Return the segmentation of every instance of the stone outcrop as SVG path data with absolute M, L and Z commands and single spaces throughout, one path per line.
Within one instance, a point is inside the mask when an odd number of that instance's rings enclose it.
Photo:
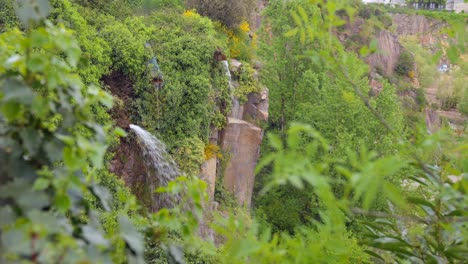
M 221 136 L 221 147 L 230 154 L 230 159 L 227 165 L 224 176 L 224 184 L 225 188 L 233 193 L 240 204 L 250 207 L 254 181 L 254 172 L 259 155 L 259 150 L 263 135 L 261 128 L 243 120 L 228 118 L 228 123 L 224 129 Z
M 395 32 L 399 36 L 417 36 L 419 40 L 422 45 L 428 47 L 432 47 L 436 46 L 440 41 L 441 34 L 438 33 L 442 28 L 446 26 L 446 23 L 441 21 L 429 18 L 425 16 L 419 15 L 395 14 L 393 16 L 393 24 L 396 28 Z
M 212 155 L 214 156 L 207 160 L 202 164 L 201 171 L 201 178 L 208 184 L 207 191 L 211 202 L 214 198 L 214 195 L 216 183 L 217 167 L 218 160 L 217 159 L 216 155 Z M 210 144 L 213 145 L 217 145 L 218 143 L 218 130 L 214 129 L 213 128 L 210 134 Z
M 379 53 L 375 53 L 370 55 L 366 60 L 368 64 L 374 68 L 378 68 L 382 70 L 385 75 L 389 76 L 393 74 L 403 48 L 399 41 L 398 42 L 398 37 L 389 31 L 385 30 L 381 30 L 377 35 L 378 47 Z
M 268 89 L 264 88 L 259 94 L 253 93 L 248 95 L 248 101 L 244 104 L 243 109 L 243 120 L 249 120 L 254 121 L 252 120 L 268 121 L 268 114 L 269 104 L 268 97 L 269 99 Z
M 219 143 L 222 149 L 229 154 L 229 159 L 224 174 L 223 182 L 226 189 L 234 194 L 239 204 L 250 208 L 255 176 L 254 171 L 258 161 L 261 142 L 263 138 L 263 132 L 259 125 L 262 121 L 267 121 L 269 104 L 268 97 L 268 89 L 264 88 L 260 93 L 252 93 L 247 96 L 247 102 L 241 105 L 237 98 L 233 97 L 233 107 L 231 112 L 228 116 L 228 121 L 226 126 L 221 132 Z M 231 70 L 234 72 L 241 70 L 242 64 L 236 60 L 231 60 Z M 238 86 L 233 79 L 232 88 L 234 89 Z
M 216 144 L 223 150 L 227 163 L 224 171 L 220 171 L 218 164 L 219 160 L 215 157 L 208 160 L 202 165 L 201 178 L 205 180 L 208 184 L 208 194 L 213 201 L 216 183 L 216 175 L 222 179 L 225 189 L 233 193 L 240 205 L 250 207 L 255 176 L 254 172 L 259 156 L 260 147 L 263 137 L 263 131 L 258 124 L 267 120 L 269 103 L 268 94 L 268 89 L 264 88 L 260 93 L 252 93 L 247 96 L 247 102 L 242 105 L 236 97 L 232 96 L 232 108 L 227 117 L 227 123 L 221 131 L 212 130 L 210 140 L 210 144 Z M 230 60 L 230 73 L 225 75 L 229 77 L 237 71 L 241 70 L 242 63 L 236 60 Z M 231 89 L 236 89 L 238 85 L 235 80 L 231 80 L 230 85 Z

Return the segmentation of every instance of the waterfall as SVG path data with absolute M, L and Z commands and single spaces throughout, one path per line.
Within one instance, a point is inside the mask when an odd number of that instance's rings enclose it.
M 232 79 L 229 67 L 229 64 L 227 60 L 225 60 L 221 61 L 222 64 L 226 75 L 228 78 L 231 85 L 231 83 Z
M 158 139 L 150 133 L 137 125 L 130 124 L 130 128 L 136 135 L 140 146 L 142 150 L 142 158 L 143 158 L 148 171 L 148 180 L 150 191 L 152 195 L 152 210 L 156 211 L 162 208 L 173 208 L 180 200 L 180 196 L 171 195 L 164 193 L 158 194 L 154 192 L 157 187 L 167 186 L 169 182 L 174 180 L 181 175 L 176 163 L 167 152 L 164 144 Z
M 234 90 L 235 88 L 232 79 L 231 73 L 229 68 L 229 64 L 227 60 L 226 60 L 221 61 L 221 62 L 223 66 L 225 73 L 228 78 L 230 91 L 231 92 L 232 108 L 230 114 L 227 116 L 237 119 L 242 119 L 243 117 L 243 109 L 239 102 L 238 97 L 237 99 L 234 95 Z

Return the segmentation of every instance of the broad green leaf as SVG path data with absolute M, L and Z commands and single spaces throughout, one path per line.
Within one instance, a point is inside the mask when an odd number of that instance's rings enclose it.
M 45 178 L 38 178 L 35 182 L 33 186 L 33 189 L 36 190 L 43 190 L 47 188 L 50 184 L 50 180 Z
M 407 198 L 410 203 L 421 205 L 427 206 L 431 208 L 435 208 L 435 206 L 430 202 L 425 199 L 417 197 L 409 197 Z
M 16 120 L 21 114 L 21 106 L 19 103 L 11 101 L 4 103 L 0 106 L 0 110 L 5 118 L 10 122 Z
M 108 245 L 109 247 L 109 241 L 107 241 L 101 233 L 101 231 L 97 229 L 92 226 L 88 225 L 82 227 L 83 237 L 89 242 L 94 245 L 98 245 L 107 247 Z
M 276 135 L 272 133 L 269 133 L 268 136 L 267 135 L 270 144 L 274 149 L 278 150 L 278 151 L 283 149 L 283 144 L 280 138 Z
M 30 127 L 20 130 L 20 136 L 23 142 L 24 147 L 25 147 L 28 152 L 28 154 L 32 156 L 36 155 L 36 154 L 41 146 L 42 140 L 42 134 L 39 132 Z
M 21 194 L 17 199 L 18 204 L 25 210 L 40 209 L 42 209 L 50 205 L 50 200 L 48 196 L 44 193 L 42 192 L 32 191 L 28 191 L 26 192 Z
M 55 196 L 54 201 L 54 203 L 58 210 L 62 212 L 65 212 L 69 210 L 71 206 L 71 202 L 70 198 L 66 193 L 62 192 L 59 191 Z
M 2 101 L 6 102 L 11 101 L 13 100 L 21 103 L 28 104 L 32 103 L 34 96 L 33 92 L 32 92 L 31 88 L 21 81 L 16 79 L 8 78 L 0 87 L 1 90 L 3 90 L 4 94 Z
M 7 206 L 2 206 L 2 208 L 0 208 L 0 228 L 4 227 L 2 226 L 13 224 L 15 221 L 15 215 L 11 207 L 6 205 Z
M 143 236 L 137 231 L 128 218 L 128 217 L 124 216 L 120 216 L 119 219 L 120 229 L 121 235 L 125 240 L 130 248 L 134 251 L 139 255 L 143 254 L 144 250 Z
M 25 27 L 29 27 L 31 21 L 36 22 L 46 18 L 49 13 L 50 9 L 49 0 L 15 0 L 15 7 L 17 16 Z

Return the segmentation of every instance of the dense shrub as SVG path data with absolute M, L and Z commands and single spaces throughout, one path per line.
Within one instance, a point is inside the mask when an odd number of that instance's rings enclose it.
M 264 218 L 269 225 L 271 225 L 273 232 L 278 232 L 285 231 L 291 234 L 293 234 L 296 228 L 300 226 L 311 226 L 314 219 L 319 219 L 318 213 L 320 209 L 315 196 L 311 188 L 306 188 L 303 190 L 297 190 L 288 185 L 276 188 L 268 193 L 268 194 L 259 198 L 256 203 L 257 209 L 255 213 Z
M 251 93 L 256 93 L 260 92 L 260 86 L 257 79 L 255 77 L 255 70 L 247 63 L 243 63 L 239 70 L 236 72 L 234 72 L 234 78 L 236 78 L 239 83 L 239 87 L 235 89 L 234 93 L 240 101 L 242 103 L 247 101 L 247 95 Z
M 176 148 L 172 152 L 174 159 L 177 163 L 182 171 L 188 174 L 193 175 L 198 175 L 202 164 L 205 160 L 205 148 L 204 144 L 200 139 L 195 137 L 196 138 L 185 138 L 178 142 Z
M 396 73 L 402 76 L 404 76 L 408 75 L 409 72 L 414 69 L 414 59 L 412 55 L 412 54 L 407 51 L 403 51 L 400 55 L 397 64 L 394 69 Z
M 240 0 L 236 1 L 224 0 L 188 0 L 188 6 L 195 9 L 202 15 L 207 16 L 211 18 L 216 21 L 219 21 L 230 28 L 235 28 L 240 25 L 243 20 L 250 18 L 251 13 L 255 8 L 256 1 L 250 0 Z
M 83 57 L 80 62 L 79 69 L 80 74 L 86 82 L 91 83 L 98 84 L 102 76 L 108 73 L 112 63 L 111 56 L 111 48 L 108 43 L 99 35 L 95 27 L 89 24 L 89 23 L 83 15 L 84 12 L 78 6 L 74 5 L 68 0 L 52 0 L 51 4 L 53 8 L 50 16 L 55 22 L 64 24 L 68 27 L 74 30 L 81 49 L 83 52 Z
M 221 66 L 214 61 L 213 54 L 217 47 L 226 50 L 225 39 L 219 38 L 213 24 L 208 18 L 204 18 L 196 14 L 189 15 L 161 13 L 157 13 L 151 18 L 151 22 L 161 26 L 152 32 L 150 42 L 157 57 L 162 71 L 165 77 L 165 83 L 164 88 L 157 90 L 153 87 L 143 86 L 137 86 L 137 107 L 141 117 L 142 124 L 151 131 L 159 133 L 167 144 L 170 150 L 178 145 L 185 138 L 198 138 L 203 141 L 207 141 L 211 124 L 223 125 L 223 121 L 220 115 L 220 105 L 224 105 L 230 100 L 227 79 Z M 201 37 L 207 41 L 200 41 Z
M 18 22 L 16 14 L 14 11 L 13 2 L 15 1 L 9 0 L 0 0 L 0 32 L 3 32 L 6 28 L 10 28 L 19 25 Z

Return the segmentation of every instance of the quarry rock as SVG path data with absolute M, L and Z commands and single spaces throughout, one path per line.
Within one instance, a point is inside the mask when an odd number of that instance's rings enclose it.
M 224 175 L 224 185 L 226 189 L 234 194 L 239 204 L 250 208 L 252 194 L 254 183 L 254 172 L 259 156 L 260 145 L 263 137 L 263 132 L 261 128 L 243 120 L 228 118 L 228 122 L 221 135 L 221 146 L 223 150 L 229 153 L 230 157 Z
M 200 176 L 207 184 L 207 190 L 209 197 L 210 201 L 214 200 L 215 187 L 216 183 L 217 167 L 217 161 L 218 163 L 216 156 L 215 156 L 207 160 L 202 164 Z M 217 145 L 219 132 L 218 130 L 213 128 L 210 133 L 210 144 L 215 145 Z
M 381 30 L 377 36 L 378 46 L 378 50 L 382 52 L 371 54 L 367 59 L 367 63 L 374 68 L 380 69 L 383 71 L 382 73 L 388 76 L 392 75 L 397 64 L 401 53 L 403 49 L 402 45 L 398 42 L 398 37 L 389 31 L 385 30 Z
M 268 89 L 264 88 L 260 93 L 252 93 L 248 95 L 248 101 L 244 104 L 243 109 L 243 120 L 254 120 L 267 121 L 268 119 L 269 97 L 269 93 Z

